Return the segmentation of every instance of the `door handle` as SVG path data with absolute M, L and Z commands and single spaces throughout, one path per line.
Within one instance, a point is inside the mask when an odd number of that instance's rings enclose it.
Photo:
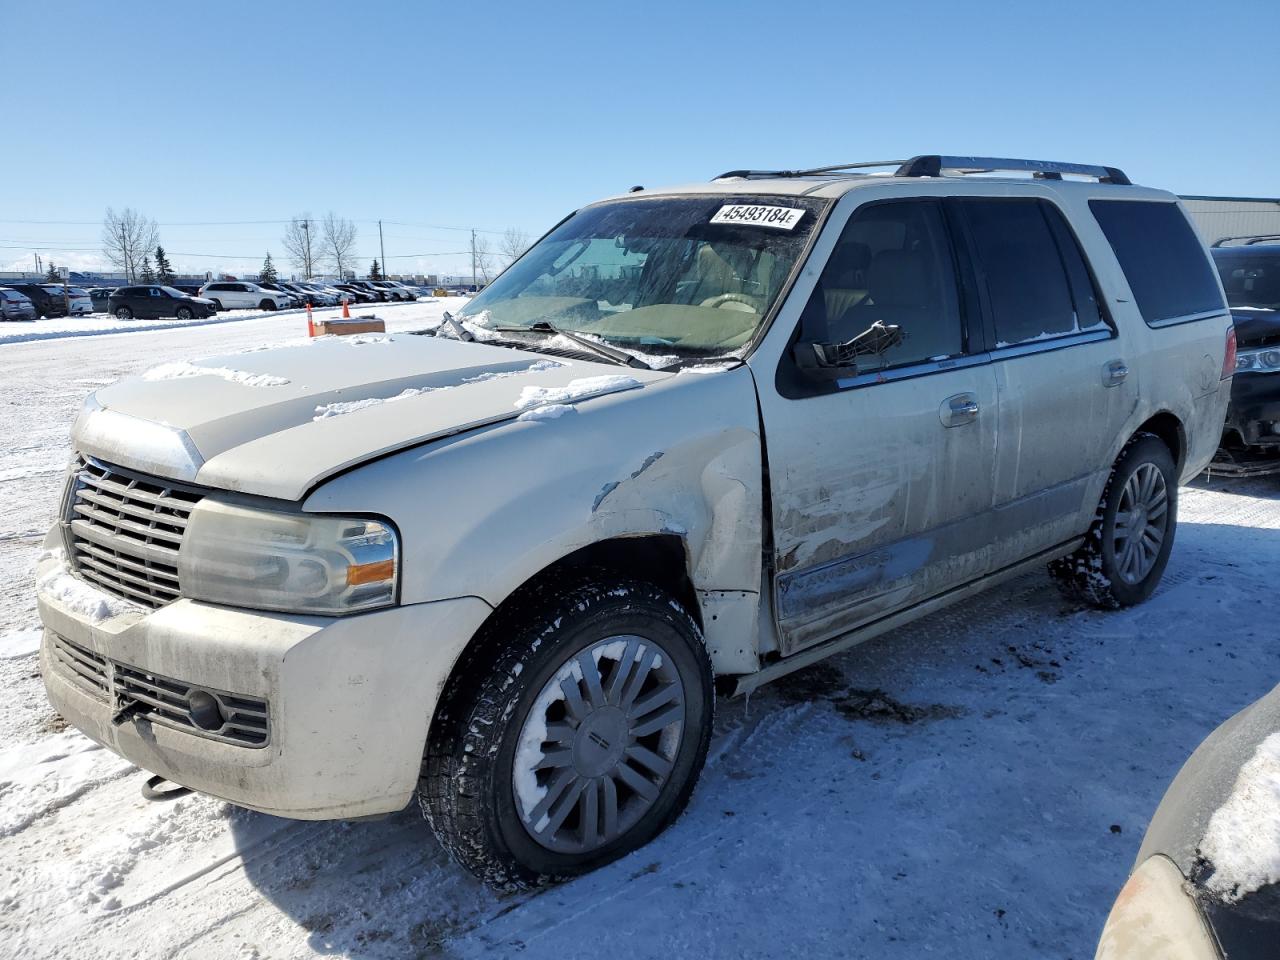
M 974 393 L 962 393 L 950 397 L 943 401 L 939 409 L 939 415 L 942 425 L 949 428 L 959 426 L 973 422 L 981 410 Z
M 1127 377 L 1129 373 L 1129 369 L 1126 363 L 1122 360 L 1117 359 L 1109 362 L 1104 365 L 1103 374 L 1103 380 L 1104 386 L 1109 387 L 1120 385 Z

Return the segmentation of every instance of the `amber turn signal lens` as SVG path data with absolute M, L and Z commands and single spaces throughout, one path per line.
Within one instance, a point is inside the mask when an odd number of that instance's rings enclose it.
M 395 571 L 395 560 L 385 560 L 378 562 L 349 566 L 347 570 L 347 583 L 351 586 L 355 586 L 388 580 L 394 577 Z

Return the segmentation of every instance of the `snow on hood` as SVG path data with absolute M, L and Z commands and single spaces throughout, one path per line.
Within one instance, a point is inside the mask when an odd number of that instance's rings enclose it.
M 1280 732 L 1269 736 L 1259 744 L 1252 758 L 1243 765 L 1231 794 L 1212 816 L 1199 848 L 1201 854 L 1213 865 L 1213 872 L 1205 884 L 1207 889 L 1228 902 L 1236 902 L 1245 896 L 1270 884 L 1280 883 Z
M 295 346 L 168 364 L 104 388 L 89 398 L 72 431 L 76 449 L 120 466 L 218 488 L 295 500 L 328 476 L 381 454 L 514 417 L 542 406 L 563 406 L 621 390 L 632 391 L 674 375 L 658 371 L 628 370 L 628 376 L 616 376 L 614 365 L 574 359 L 551 359 L 521 350 L 414 335 L 385 335 L 376 339 L 320 338 Z

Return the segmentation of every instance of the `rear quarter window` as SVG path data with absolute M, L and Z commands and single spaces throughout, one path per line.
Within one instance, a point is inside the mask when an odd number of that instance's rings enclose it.
M 1144 320 L 1150 325 L 1189 319 L 1226 310 L 1214 270 L 1202 245 L 1182 211 L 1172 201 L 1090 200 L 1090 207 L 1108 240 L 1125 275 Z

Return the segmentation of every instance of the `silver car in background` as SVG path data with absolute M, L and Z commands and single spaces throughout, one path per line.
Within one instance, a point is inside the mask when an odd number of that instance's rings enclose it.
M 30 299 L 20 292 L 0 287 L 0 321 L 35 321 L 38 317 L 37 310 Z

